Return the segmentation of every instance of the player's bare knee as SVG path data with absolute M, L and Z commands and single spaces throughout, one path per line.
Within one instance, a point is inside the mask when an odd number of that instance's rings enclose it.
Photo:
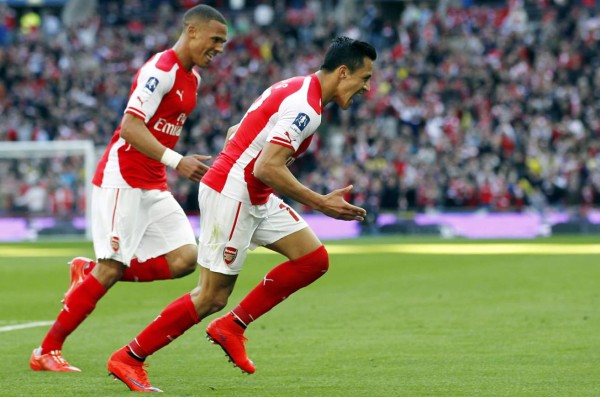
M 193 245 L 185 245 L 168 254 L 167 257 L 173 278 L 178 278 L 183 277 L 192 273 L 195 271 L 197 264 L 197 248 Z
M 93 277 L 97 279 L 101 284 L 107 288 L 109 288 L 122 278 L 124 269 L 124 265 L 118 262 L 111 260 L 99 260 L 97 264 L 92 271 Z
M 176 272 L 173 273 L 173 277 L 176 278 L 180 278 L 188 275 L 194 272 L 196 268 L 197 264 L 195 260 L 191 261 L 187 261 L 183 262 Z

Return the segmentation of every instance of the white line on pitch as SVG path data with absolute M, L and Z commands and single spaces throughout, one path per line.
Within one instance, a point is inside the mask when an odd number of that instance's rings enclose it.
M 40 321 L 36 322 L 33 322 L 8 326 L 0 327 L 0 332 L 4 332 L 22 329 L 37 327 L 52 325 L 55 321 Z

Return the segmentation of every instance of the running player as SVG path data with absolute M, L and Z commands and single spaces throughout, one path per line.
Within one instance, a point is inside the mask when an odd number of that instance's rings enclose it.
M 178 40 L 171 49 L 154 55 L 138 72 L 133 81 L 127 106 L 123 117 L 99 163 L 93 179 L 92 216 L 93 241 L 98 264 L 86 258 L 77 258 L 71 262 L 71 286 L 65 295 L 63 308 L 40 346 L 33 351 L 29 366 L 36 371 L 77 372 L 81 370 L 71 365 L 63 358 L 61 350 L 66 339 L 94 309 L 97 303 L 117 281 L 149 281 L 182 277 L 193 272 L 196 266 L 197 248 L 194 233 L 184 211 L 167 189 L 166 165 L 184 176 L 198 183 L 208 168 L 203 162 L 211 156 L 194 155 L 183 156 L 173 150 L 188 116 L 196 107 L 197 93 L 201 78 L 194 66 L 207 67 L 216 55 L 222 52 L 227 38 L 226 19 L 215 9 L 205 5 L 199 5 L 188 10 L 183 17 L 183 30 Z
M 323 106 L 335 101 L 342 109 L 349 109 L 355 95 L 369 91 L 376 51 L 370 44 L 345 37 L 334 39 L 319 70 L 313 74 L 281 81 L 268 88 L 250 107 L 239 125 L 229 130 L 226 146 L 202 180 L 199 191 L 201 222 L 198 263 L 202 266 L 199 286 L 173 302 L 129 344 L 113 353 L 108 362 L 108 371 L 125 382 L 130 389 L 140 391 L 151 388 L 143 363 L 146 358 L 169 343 L 204 318 L 225 308 L 249 249 L 264 246 L 285 256 L 288 260 L 272 269 L 264 278 L 232 311 L 210 323 L 207 329 L 207 336 L 222 348 L 237 367 L 248 374 L 255 373 L 255 365 L 246 355 L 244 331 L 247 326 L 296 291 L 314 282 L 328 270 L 329 258 L 325 248 L 300 215 L 273 194 L 273 190 L 336 219 L 363 221 L 366 214 L 365 209 L 349 204 L 343 198 L 353 187 L 347 186 L 325 195 L 318 194 L 299 182 L 286 166 L 305 150 L 321 121 Z

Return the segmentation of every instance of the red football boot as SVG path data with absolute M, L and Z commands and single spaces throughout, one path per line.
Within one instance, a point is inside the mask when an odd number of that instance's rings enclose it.
M 227 355 L 232 363 L 244 372 L 250 374 L 254 373 L 256 369 L 253 363 L 247 356 L 244 344 L 247 340 L 243 335 L 244 329 L 241 325 L 234 321 L 235 318 L 233 314 L 229 313 L 212 321 L 206 329 L 207 337 L 211 342 L 220 346 Z
M 145 367 L 147 364 L 137 360 L 130 356 L 127 352 L 127 347 L 123 347 L 112 354 L 108 362 L 107 367 L 110 375 L 126 384 L 131 391 L 146 392 L 162 392 L 162 390 L 150 385 Z
M 73 290 L 75 288 L 82 283 L 87 274 L 92 270 L 96 263 L 92 259 L 83 257 L 76 257 L 69 262 L 70 268 L 70 282 L 68 290 L 65 293 L 61 303 L 65 302 L 67 298 Z

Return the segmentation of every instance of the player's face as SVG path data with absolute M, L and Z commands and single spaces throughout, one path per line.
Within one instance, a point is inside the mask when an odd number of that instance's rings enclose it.
M 344 110 L 349 108 L 352 103 L 354 96 L 370 91 L 370 81 L 373 69 L 373 61 L 369 58 L 365 56 L 363 66 L 353 72 L 349 69 L 345 67 L 339 71 L 341 77 L 334 100 Z
M 207 23 L 195 23 L 190 33 L 190 42 L 189 47 L 193 63 L 200 67 L 204 67 L 208 66 L 216 55 L 223 52 L 225 42 L 227 41 L 227 26 L 215 20 L 211 20 Z

